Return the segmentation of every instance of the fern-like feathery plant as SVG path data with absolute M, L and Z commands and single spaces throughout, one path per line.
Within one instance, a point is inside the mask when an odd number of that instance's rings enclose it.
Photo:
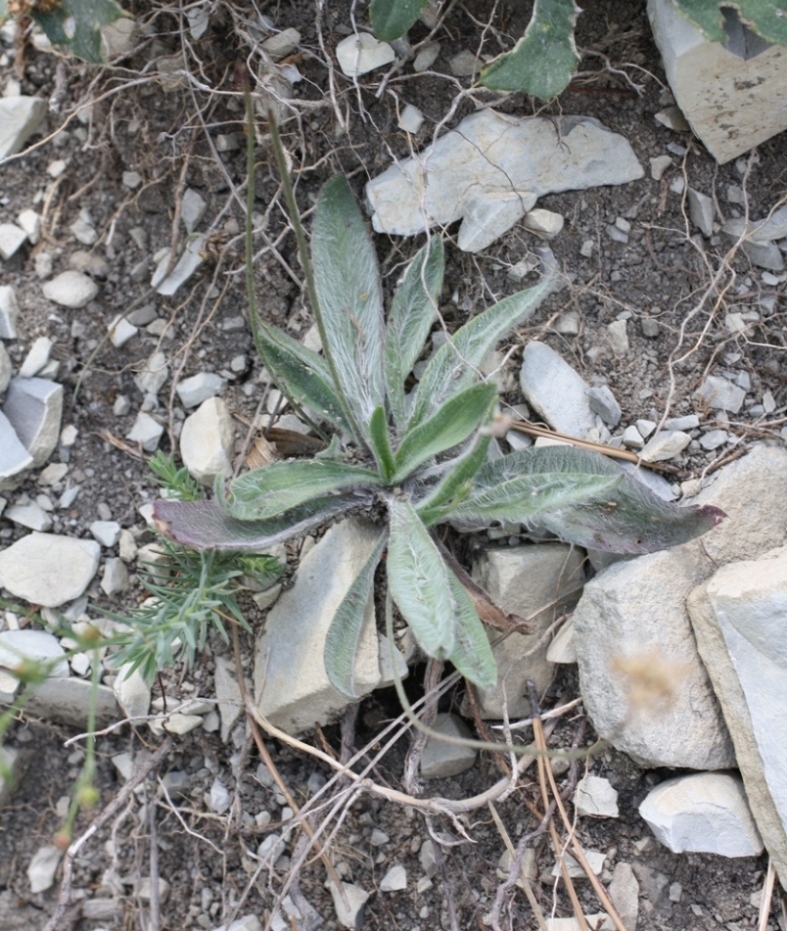
M 334 615 L 325 647 L 325 664 L 331 681 L 344 695 L 356 697 L 353 669 L 366 606 L 384 553 L 389 593 L 423 650 L 430 656 L 449 660 L 463 675 L 482 688 L 493 685 L 497 673 L 488 637 L 465 588 L 446 562 L 432 535 L 441 524 L 478 527 L 505 520 L 547 530 L 578 545 L 627 553 L 642 553 L 689 540 L 716 525 L 723 515 L 715 508 L 680 507 L 662 500 L 612 462 L 599 455 L 567 446 L 529 449 L 488 460 L 497 400 L 496 387 L 478 376 L 482 361 L 501 339 L 531 315 L 552 288 L 549 280 L 505 298 L 461 327 L 431 358 L 416 388 L 407 396 L 406 381 L 436 321 L 444 267 L 443 242 L 435 236 L 417 253 L 398 284 L 386 319 L 377 260 L 371 239 L 346 180 L 339 175 L 324 185 L 318 200 L 309 255 L 303 255 L 324 355 L 316 353 L 273 326 L 255 319 L 257 347 L 277 387 L 315 423 L 327 424 L 334 432 L 333 443 L 321 458 L 276 462 L 218 486 L 215 500 L 156 500 L 154 514 L 159 529 L 176 543 L 203 550 L 264 552 L 270 546 L 372 506 L 385 513 L 377 543 Z

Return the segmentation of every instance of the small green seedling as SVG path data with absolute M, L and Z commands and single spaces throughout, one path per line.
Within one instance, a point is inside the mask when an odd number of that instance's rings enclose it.
M 159 530 L 178 544 L 209 552 L 262 552 L 275 544 L 361 511 L 381 515 L 378 542 L 335 613 L 325 647 L 325 667 L 334 686 L 347 696 L 356 697 L 353 669 L 365 611 L 384 552 L 388 591 L 426 654 L 449 661 L 476 686 L 490 687 L 497 671 L 487 635 L 465 588 L 445 560 L 432 534 L 441 525 L 476 527 L 512 520 L 583 546 L 626 553 L 642 553 L 690 540 L 714 526 L 723 516 L 716 508 L 680 507 L 662 500 L 612 462 L 597 454 L 568 446 L 528 449 L 489 459 L 497 401 L 496 387 L 478 374 L 483 360 L 501 339 L 530 316 L 552 289 L 548 280 L 505 298 L 458 329 L 432 356 L 417 386 L 408 394 L 407 382 L 415 362 L 422 356 L 436 317 L 444 270 L 443 242 L 433 236 L 409 264 L 396 290 L 386 319 L 375 248 L 345 178 L 336 176 L 323 187 L 317 205 L 310 252 L 303 257 L 324 354 L 316 353 L 273 326 L 256 320 L 256 340 L 263 362 L 280 390 L 313 422 L 330 427 L 335 437 L 323 457 L 279 462 L 249 472 L 218 488 L 215 500 L 156 500 L 154 514 Z

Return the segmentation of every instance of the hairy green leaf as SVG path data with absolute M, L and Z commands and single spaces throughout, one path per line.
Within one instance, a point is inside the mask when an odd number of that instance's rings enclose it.
M 389 590 L 400 612 L 410 626 L 417 641 L 429 656 L 446 659 L 453 652 L 455 645 L 454 621 L 455 605 L 451 592 L 448 570 L 428 532 L 408 501 L 392 496 L 388 500 L 390 532 L 387 566 Z
M 683 16 L 698 26 L 707 37 L 713 41 L 724 42 L 731 38 L 726 26 L 726 11 L 735 10 L 741 22 L 765 40 L 787 46 L 787 2 L 783 0 L 732 0 L 728 3 L 721 0 L 674 0 L 677 8 Z
M 125 15 L 123 9 L 113 0 L 63 0 L 47 12 L 34 9 L 31 14 L 53 44 L 67 46 L 74 55 L 88 62 L 98 63 L 102 61 L 102 54 L 100 28 Z
M 385 41 L 391 41 L 403 36 L 416 21 L 427 0 L 372 0 L 370 7 L 370 15 L 373 32 L 378 39 Z
M 530 22 L 523 37 L 518 41 L 512 50 L 500 56 L 482 70 L 479 81 L 489 89 L 525 92 L 546 101 L 564 91 L 576 69 L 579 59 L 574 40 L 574 30 L 577 16 L 581 11 L 573 0 L 536 0 Z
M 492 435 L 479 433 L 476 437 L 470 449 L 456 459 L 454 464 L 431 493 L 418 504 L 416 510 L 423 523 L 428 527 L 445 519 L 457 505 L 471 493 L 473 479 L 485 461 Z
M 364 438 L 374 409 L 384 403 L 384 318 L 382 294 L 376 254 L 359 209 L 345 178 L 338 175 L 324 185 L 319 196 L 312 237 L 312 253 L 318 306 L 315 312 L 325 355 L 341 399 L 360 436 Z
M 381 534 L 379 541 L 342 600 L 330 625 L 325 643 L 324 654 L 325 667 L 330 681 L 338 691 L 350 698 L 359 698 L 355 685 L 354 678 L 356 657 L 368 606 L 372 591 L 375 573 L 387 541 L 387 534 Z
M 435 414 L 407 432 L 396 454 L 396 472 L 393 478 L 394 483 L 400 482 L 410 474 L 420 465 L 437 455 L 460 444 L 487 421 L 497 396 L 496 386 L 486 383 L 480 383 L 469 386 L 444 403 Z
M 317 528 L 339 515 L 344 514 L 371 503 L 371 495 L 358 493 L 336 495 L 315 499 L 272 520 L 258 521 L 244 521 L 233 518 L 215 501 L 202 500 L 189 502 L 157 499 L 154 504 L 154 518 L 158 530 L 166 537 L 182 545 L 198 549 L 234 550 L 252 552 L 260 552 L 270 547 Z
M 658 497 L 646 486 L 609 459 L 589 451 L 569 446 L 554 446 L 516 452 L 486 465 L 478 472 L 473 494 L 455 509 L 450 518 L 470 521 L 504 519 L 525 523 L 530 527 L 546 529 L 565 540 L 585 547 L 619 553 L 642 554 L 686 542 L 704 533 L 720 522 L 725 515 L 716 507 L 681 507 Z
M 416 426 L 454 395 L 476 379 L 478 370 L 484 359 L 497 343 L 534 311 L 550 292 L 553 283 L 550 278 L 529 289 L 521 291 L 502 300 L 470 321 L 454 333 L 453 337 L 441 347 L 429 363 L 417 388 L 410 427 Z
M 382 484 L 379 476 L 369 470 L 326 459 L 272 463 L 265 467 L 253 470 L 234 480 L 229 487 L 230 499 L 227 504 L 228 515 L 237 519 L 254 521 L 271 519 L 321 496 L 350 489 L 367 489 L 372 486 Z
M 274 381 L 283 394 L 298 406 L 306 408 L 318 418 L 327 420 L 339 431 L 352 433 L 351 425 L 344 413 L 326 360 L 280 329 L 258 321 L 258 337 L 260 354 Z
M 396 468 L 394 456 L 392 451 L 388 434 L 388 426 L 385 411 L 382 406 L 378 406 L 375 410 L 370 421 L 369 438 L 371 448 L 377 462 L 378 468 L 383 479 L 387 482 L 393 477 Z
M 388 398 L 394 422 L 398 430 L 403 430 L 406 422 L 404 385 L 407 377 L 421 353 L 437 314 L 437 300 L 442 289 L 444 269 L 444 251 L 442 238 L 435 236 L 420 250 L 407 268 L 400 284 L 396 290 L 388 318 L 386 333 L 385 358 L 386 380 Z
M 490 688 L 495 685 L 497 678 L 497 669 L 488 636 L 469 597 L 453 572 L 449 572 L 449 583 L 456 606 L 455 621 L 456 644 L 449 658 L 452 663 L 461 674 L 479 688 Z

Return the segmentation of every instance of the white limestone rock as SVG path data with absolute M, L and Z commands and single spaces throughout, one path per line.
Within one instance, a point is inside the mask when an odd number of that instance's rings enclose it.
M 341 891 L 337 889 L 333 882 L 328 883 L 333 900 L 337 919 L 341 926 L 351 931 L 355 931 L 361 927 L 363 920 L 363 907 L 369 897 L 369 893 L 358 885 L 341 881 Z
M 45 100 L 39 98 L 22 96 L 0 98 L 0 159 L 16 154 L 21 150 L 28 138 L 40 129 L 47 115 L 47 104 Z
M 52 664 L 47 675 L 55 677 L 67 677 L 69 673 L 68 664 L 65 658 L 65 652 L 55 636 L 46 631 L 31 629 L 7 630 L 0 632 L 0 666 L 11 670 L 15 669 L 24 661 Z
M 691 852 L 703 852 L 731 858 L 757 856 L 763 851 L 763 844 L 747 802 L 742 780 L 737 776 L 725 773 L 699 773 L 668 780 L 653 789 L 639 807 L 639 812 L 660 842 L 674 853 Z
M 583 439 L 596 427 L 596 418 L 590 406 L 588 394 L 591 388 L 572 367 L 565 362 L 559 354 L 545 343 L 533 340 L 525 347 L 520 374 L 520 385 L 526 401 L 555 430 Z
M 147 715 L 150 707 L 151 692 L 139 670 L 130 671 L 130 665 L 120 666 L 112 684 L 112 687 L 118 703 L 129 719 L 141 718 Z
M 63 400 L 63 387 L 47 379 L 14 377 L 10 381 L 3 406 L 3 411 L 33 460 L 32 464 L 33 468 L 43 465 L 57 446 L 61 424 Z
M 132 324 L 123 315 L 117 315 L 108 326 L 110 340 L 115 348 L 121 348 L 139 332 L 139 328 Z
M 58 305 L 74 309 L 79 309 L 84 307 L 98 295 L 98 286 L 89 276 L 74 270 L 69 270 L 61 273 L 54 278 L 44 283 L 42 289 L 45 297 Z
M 627 141 L 590 118 L 573 117 L 543 118 L 519 118 L 484 109 L 465 118 L 458 127 L 416 156 L 393 165 L 366 185 L 366 194 L 374 212 L 373 221 L 375 231 L 412 236 L 437 225 L 443 226 L 464 218 L 458 237 L 460 248 L 473 252 L 484 248 L 523 217 L 543 194 L 567 190 L 579 190 L 599 185 L 621 184 L 643 177 L 643 171 Z
M 561 214 L 541 208 L 535 208 L 527 213 L 524 219 L 524 227 L 539 236 L 540 238 L 548 240 L 554 239 L 562 230 L 565 222 L 564 218 Z
M 182 459 L 190 474 L 205 485 L 212 486 L 218 476 L 230 477 L 232 470 L 231 458 L 233 451 L 234 433 L 232 419 L 223 400 L 213 397 L 203 402 L 197 410 L 185 420 L 180 437 L 180 450 Z
M 785 607 L 787 603 L 787 547 L 770 551 L 759 559 L 731 563 L 721 568 L 707 581 L 693 591 L 687 603 L 699 650 L 717 694 L 732 737 L 748 800 L 762 836 L 782 882 L 787 882 L 787 750 L 783 738 L 787 724 L 787 653 L 784 636 Z
M 141 446 L 146 452 L 155 452 L 164 431 L 164 426 L 148 413 L 140 410 L 131 429 L 126 435 L 126 439 Z
M 27 235 L 24 230 L 14 224 L 6 223 L 0 223 L 0 258 L 7 260 L 15 254 L 27 240 Z
M 166 382 L 169 375 L 169 370 L 166 353 L 157 350 L 147 360 L 144 367 L 134 378 L 135 384 L 144 395 L 157 395 Z
M 422 113 L 418 108 L 411 104 L 406 104 L 398 117 L 397 123 L 400 128 L 413 135 L 419 131 L 424 121 L 424 117 Z
M 188 408 L 195 407 L 207 400 L 220 394 L 226 383 L 225 379 L 215 373 L 202 372 L 182 380 L 176 384 L 176 391 L 184 407 Z
M 192 234 L 204 216 L 207 209 L 207 203 L 196 189 L 192 188 L 187 188 L 183 195 L 181 210 L 181 217 L 188 234 Z
M 98 567 L 100 548 L 97 542 L 52 534 L 33 532 L 0 552 L 0 584 L 14 595 L 30 603 L 48 607 L 57 607 L 82 595 L 95 575 Z
M 120 525 L 117 521 L 107 520 L 97 520 L 92 522 L 89 528 L 92 535 L 101 545 L 107 548 L 111 548 L 117 543 L 121 529 Z
M 15 339 L 17 336 L 17 330 L 16 326 L 19 314 L 19 309 L 15 294 L 13 287 L 6 285 L 0 286 L 0 338 L 5 339 Z
M 396 57 L 394 50 L 388 43 L 379 41 L 370 33 L 363 32 L 348 36 L 339 42 L 336 47 L 336 56 L 342 72 L 349 77 L 356 77 L 377 69 L 393 62 Z
M 25 504 L 17 504 L 7 507 L 3 514 L 5 518 L 27 529 L 45 532 L 51 530 L 53 523 L 50 514 L 46 511 L 35 501 L 31 501 Z
M 441 740 L 436 737 L 428 736 L 421 758 L 421 775 L 424 780 L 431 780 L 459 775 L 474 766 L 477 754 L 475 748 Z M 453 739 L 471 737 L 470 733 L 463 721 L 455 715 L 447 714 L 437 714 L 431 729 Z
M 734 384 L 727 379 L 721 376 L 708 375 L 695 393 L 695 397 L 701 404 L 717 410 L 722 410 L 732 413 L 738 413 L 743 405 L 746 393 L 744 389 Z
M 198 269 L 204 263 L 203 252 L 206 239 L 205 234 L 188 238 L 184 250 L 171 271 L 167 274 L 170 259 L 170 255 L 168 251 L 158 263 L 151 280 L 151 287 L 159 294 L 163 296 L 172 296 Z
M 241 689 L 236 677 L 235 664 L 225 657 L 218 655 L 215 659 L 215 670 L 214 679 L 216 695 L 219 705 L 219 712 L 221 724 L 221 739 L 226 743 L 235 724 L 243 712 L 243 703 Z
M 577 662 L 577 654 L 574 639 L 574 628 L 573 619 L 569 619 L 560 628 L 549 645 L 547 652 L 547 660 L 552 663 L 563 664 L 573 664 Z
M 100 584 L 100 588 L 107 596 L 112 597 L 123 592 L 128 590 L 130 586 L 129 574 L 124 562 L 118 557 L 112 557 L 106 560 Z
M 665 461 L 676 457 L 687 448 L 691 441 L 691 435 L 682 431 L 664 430 L 655 434 L 644 447 L 641 452 L 641 458 L 647 462 L 654 462 Z
M 613 788 L 608 779 L 592 775 L 588 775 L 579 782 L 575 791 L 573 799 L 576 810 L 579 815 L 601 818 L 619 818 L 619 811 L 617 802 L 618 792 Z
M 86 728 L 92 711 L 99 726 L 104 726 L 118 719 L 118 707 L 112 688 L 100 684 L 95 691 L 90 680 L 73 677 L 64 678 L 50 677 L 35 687 L 25 705 L 26 710 L 31 714 L 46 720 L 82 729 Z
M 554 665 L 547 660 L 548 639 L 531 652 L 546 630 L 555 620 L 558 610 L 563 611 L 575 604 L 584 581 L 583 558 L 579 551 L 559 542 L 516 547 L 489 548 L 482 552 L 473 564 L 473 577 L 503 611 L 530 619 L 534 632 L 527 634 L 513 632 L 492 648 L 498 666 L 498 682 L 492 689 L 477 689 L 478 709 L 483 719 L 501 719 L 505 705 L 511 718 L 527 716 L 531 712 L 526 683 L 528 679 L 534 681 L 537 692 L 541 693 L 551 682 L 554 672 Z M 498 640 L 499 631 L 488 628 L 490 639 Z
M 292 734 L 300 733 L 318 724 L 325 724 L 346 706 L 348 700 L 331 685 L 326 673 L 323 656 L 325 639 L 336 609 L 377 543 L 379 530 L 366 522 L 352 519 L 335 524 L 301 561 L 293 588 L 284 593 L 267 615 L 265 628 L 256 645 L 254 674 L 255 700 L 264 716 L 277 726 Z M 370 597 L 360 638 L 355 668 L 355 684 L 358 695 L 367 693 L 379 685 L 380 674 L 373 599 Z
M 37 850 L 28 866 L 27 874 L 32 894 L 44 893 L 54 885 L 55 875 L 64 851 L 53 845 L 45 845 Z
M 11 478 L 33 466 L 33 458 L 22 443 L 12 425 L 4 413 L 0 410 L 0 488 L 11 487 L 14 483 Z
M 787 61 L 782 47 L 768 44 L 744 27 L 735 15 L 725 15 L 725 28 L 730 39 L 725 43 L 709 41 L 698 28 L 681 15 L 671 0 L 648 0 L 648 13 L 669 83 L 677 103 L 694 132 L 720 164 L 728 162 L 787 128 Z
M 386 873 L 380 881 L 380 892 L 392 892 L 405 890 L 407 887 L 407 877 L 406 868 L 401 864 L 394 864 Z

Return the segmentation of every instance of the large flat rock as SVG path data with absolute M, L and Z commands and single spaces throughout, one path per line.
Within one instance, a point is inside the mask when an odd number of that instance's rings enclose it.
M 731 10 L 724 9 L 725 26 L 729 39 L 726 43 L 711 42 L 691 23 L 680 14 L 671 0 L 648 0 L 648 11 L 656 43 L 660 50 L 667 78 L 676 100 L 692 129 L 720 164 L 730 161 L 787 128 L 787 48 L 766 43 L 741 24 Z
M 324 663 L 324 645 L 330 624 L 341 601 L 377 543 L 380 531 L 367 521 L 351 519 L 332 526 L 320 541 L 301 561 L 293 588 L 283 594 L 268 614 L 263 632 L 256 644 L 254 678 L 255 700 L 263 715 L 275 725 L 293 735 L 331 721 L 348 703 L 348 699 L 334 688 L 328 678 Z M 369 598 L 355 666 L 355 685 L 360 694 L 374 690 L 381 680 L 373 598 Z
M 463 218 L 458 237 L 459 248 L 479 252 L 525 216 L 542 194 L 624 183 L 641 178 L 645 174 L 628 142 L 590 117 L 517 117 L 483 109 L 465 118 L 458 127 L 414 157 L 393 165 L 366 185 L 366 194 L 373 211 L 373 223 L 375 231 L 411 236 L 435 226 L 443 226 Z
M 764 841 L 772 858 L 783 886 L 787 887 L 787 660 L 787 642 L 783 633 L 787 616 L 787 547 L 772 551 L 757 560 L 732 563 L 719 569 L 714 576 L 692 592 L 688 605 L 700 652 L 711 678 L 733 740 L 748 799 Z

